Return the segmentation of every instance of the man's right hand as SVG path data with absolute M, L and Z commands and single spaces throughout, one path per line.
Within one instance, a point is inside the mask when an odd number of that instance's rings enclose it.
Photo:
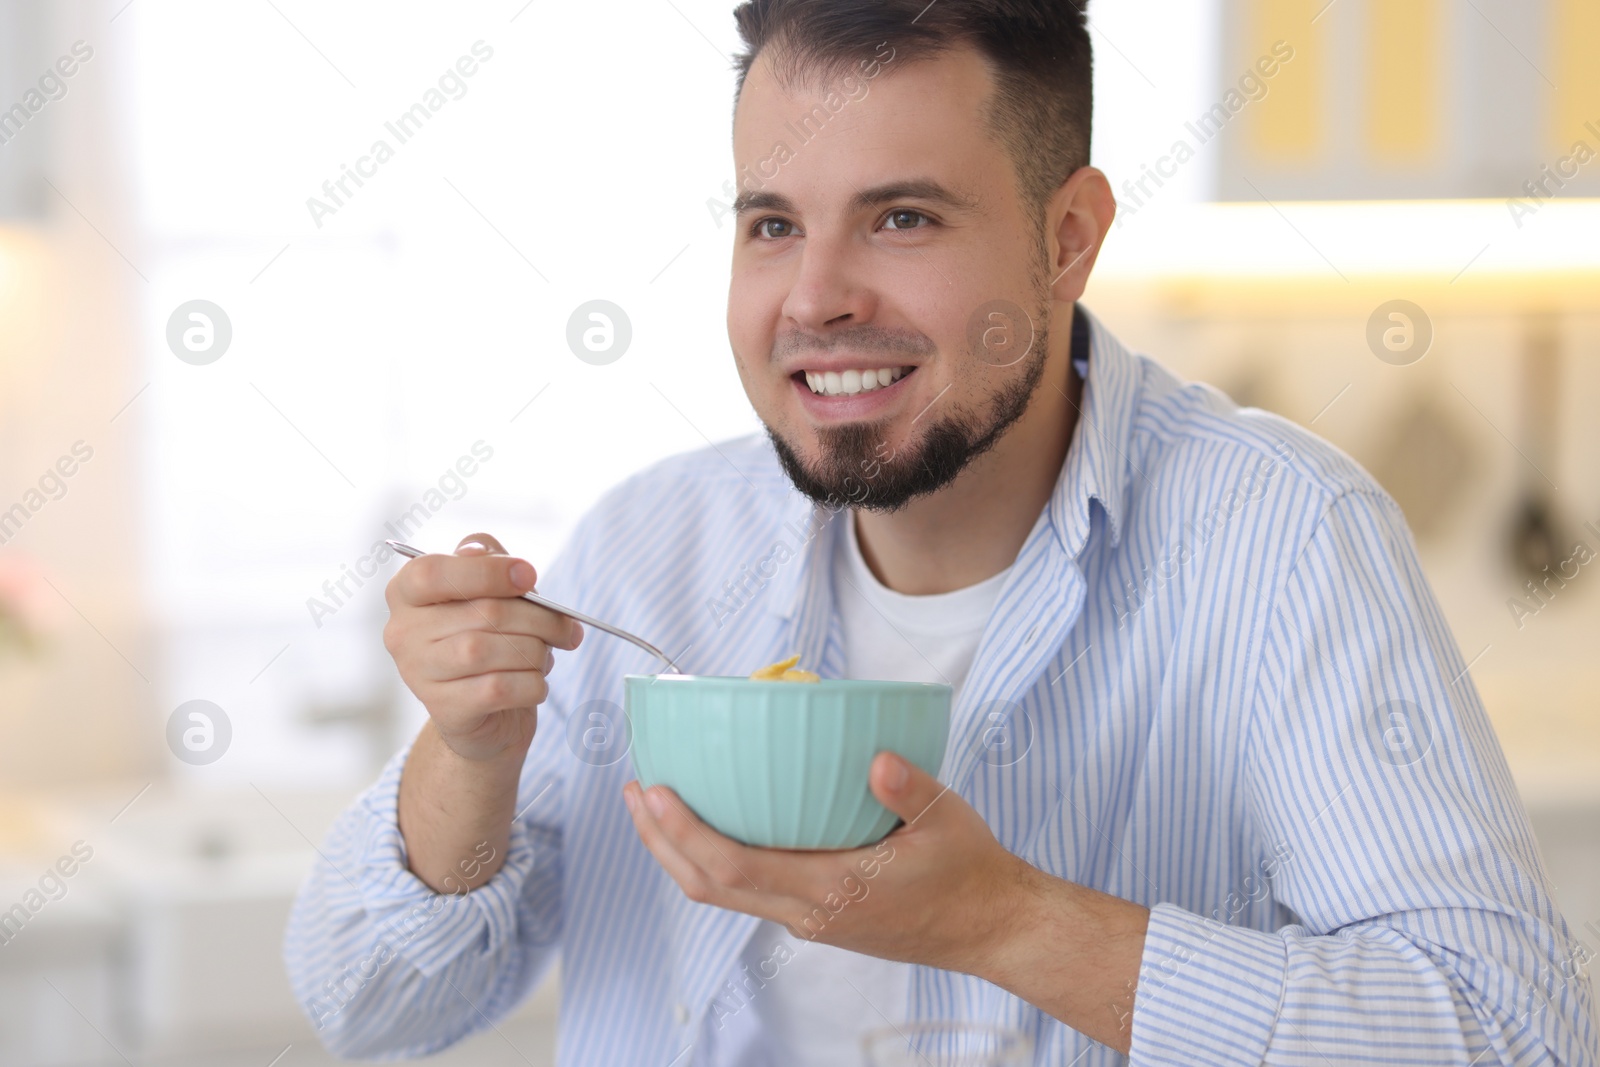
M 536 729 L 536 707 L 546 699 L 555 648 L 571 650 L 582 640 L 581 625 L 521 597 L 537 580 L 531 564 L 508 556 L 495 538 L 478 532 L 465 538 L 454 555 L 431 554 L 408 561 L 388 584 L 386 594 L 391 613 L 383 639 L 409 689 L 422 701 L 430 717 L 413 744 L 402 771 L 397 798 L 397 818 L 410 870 L 438 893 L 464 893 L 486 883 L 503 865 L 509 845 L 521 770 Z
M 459 757 L 476 762 L 527 750 L 536 730 L 536 707 L 548 697 L 547 677 L 554 664 L 554 649 L 573 650 L 584 634 L 580 623 L 520 597 L 535 586 L 537 574 L 529 562 L 508 555 L 495 537 L 478 532 L 463 539 L 453 555 L 432 554 L 409 560 L 389 582 L 385 592 L 391 615 L 382 636 L 404 682 L 424 705 L 441 740 Z

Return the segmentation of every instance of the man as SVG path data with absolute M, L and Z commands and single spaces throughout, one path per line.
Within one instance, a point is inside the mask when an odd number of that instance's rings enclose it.
M 857 1063 L 862 1032 L 938 1019 L 993 1024 L 1026 1034 L 1038 1064 L 1595 1063 L 1587 955 L 1560 917 L 1499 747 L 1392 501 L 1347 456 L 1281 418 L 1244 409 L 1127 351 L 1077 302 L 1115 212 L 1106 177 L 1089 165 L 1090 49 L 1083 18 L 1069 3 L 956 1 L 862 4 L 757 0 L 735 12 L 745 43 L 733 134 L 739 198 L 727 325 L 742 384 L 769 432 L 661 461 L 606 494 L 549 569 L 543 593 L 664 642 L 690 673 L 737 675 L 792 653 L 824 676 L 946 680 L 956 687 L 948 752 L 937 779 L 884 752 L 872 763 L 871 793 L 906 821 L 878 846 L 814 854 L 750 848 L 717 834 L 664 787 L 641 793 L 626 755 L 621 677 L 658 669 L 641 651 L 515 597 L 536 575 L 487 535 L 405 565 L 390 584 L 386 644 L 431 720 L 332 830 L 293 913 L 285 948 L 294 986 L 329 1048 L 351 1056 L 419 1054 L 439 1049 L 511 1012 L 560 952 L 562 1064 Z

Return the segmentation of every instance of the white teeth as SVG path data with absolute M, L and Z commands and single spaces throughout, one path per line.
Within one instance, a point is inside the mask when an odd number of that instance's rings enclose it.
M 854 395 L 858 393 L 889 386 L 910 371 L 910 367 L 885 368 L 849 369 L 843 371 L 805 372 L 805 380 L 813 393 L 830 396 Z

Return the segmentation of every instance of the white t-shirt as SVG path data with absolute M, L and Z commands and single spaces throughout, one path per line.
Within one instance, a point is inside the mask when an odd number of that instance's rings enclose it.
M 760 986 L 742 980 L 750 998 L 742 1008 L 766 1037 L 764 1044 L 778 1067 L 851 1067 L 864 1061 L 859 1038 L 867 1031 L 901 1023 L 907 1015 L 911 966 L 789 936 L 783 925 L 762 920 L 735 969 L 735 975 L 774 975 Z M 841 615 L 846 678 L 949 682 L 958 697 L 993 606 L 1011 568 L 969 587 L 942 594 L 914 596 L 898 593 L 882 585 L 865 564 L 856 536 L 854 512 L 843 513 L 846 529 L 832 568 L 836 603 Z

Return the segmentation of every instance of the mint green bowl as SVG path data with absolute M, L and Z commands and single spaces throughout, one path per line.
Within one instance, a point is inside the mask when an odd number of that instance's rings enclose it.
M 948 684 L 865 680 L 826 679 L 816 683 L 757 681 L 740 676 L 624 675 L 624 703 L 631 730 L 631 759 L 642 788 L 658 784 L 670 786 L 701 819 L 724 835 L 751 845 L 791 849 L 851 849 L 876 842 L 896 827 L 899 818 L 873 798 L 868 785 L 869 766 L 878 751 L 891 750 L 936 776 L 946 749 L 952 689 Z

